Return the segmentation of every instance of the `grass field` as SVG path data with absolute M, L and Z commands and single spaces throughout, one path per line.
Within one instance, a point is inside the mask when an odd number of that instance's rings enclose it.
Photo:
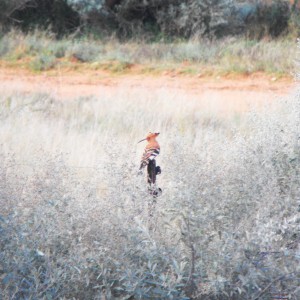
M 121 89 L 119 94 L 112 99 L 107 95 L 70 101 L 60 101 L 46 94 L 14 94 L 0 97 L 0 276 L 0 287 L 3 299 L 270 299 L 280 293 L 289 295 L 290 299 L 299 299 L 299 191 L 299 136 L 300 114 L 299 95 L 295 95 L 259 110 L 228 118 L 215 117 L 199 107 L 197 101 L 188 101 L 171 92 L 162 91 L 146 94 Z M 147 194 L 144 177 L 136 176 L 143 145 L 136 143 L 150 130 L 162 132 L 159 138 L 162 150 L 157 162 L 163 167 L 158 181 L 164 193 L 156 202 L 154 218 L 148 217 L 148 206 L 154 200 Z
M 51 35 L 44 32 L 37 32 L 26 35 L 13 31 L 0 39 L 0 58 L 3 64 L 12 67 L 23 67 L 38 72 L 56 68 L 75 69 L 98 69 L 107 70 L 113 73 L 123 73 L 135 71 L 142 73 L 161 73 L 167 71 L 174 70 L 179 74 L 209 75 L 214 74 L 250 74 L 258 72 L 280 75 L 290 75 L 295 72 L 296 43 L 295 39 L 261 40 L 250 40 L 238 38 L 229 38 L 215 41 L 203 40 L 193 40 L 187 41 L 148 43 L 140 40 L 136 41 L 120 42 L 114 38 L 103 40 L 96 40 L 88 37 L 81 39 L 74 39 L 70 37 L 59 40 L 54 39 Z

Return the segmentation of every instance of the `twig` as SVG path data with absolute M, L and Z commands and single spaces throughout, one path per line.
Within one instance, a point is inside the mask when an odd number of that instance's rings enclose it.
M 269 283 L 255 298 L 252 298 L 252 300 L 259 300 L 264 293 L 275 283 L 280 280 L 284 279 L 287 276 L 294 274 L 296 272 L 292 272 L 287 274 L 286 274 L 278 277 Z

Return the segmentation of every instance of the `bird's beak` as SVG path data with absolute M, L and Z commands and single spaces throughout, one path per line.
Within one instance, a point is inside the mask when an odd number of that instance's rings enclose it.
M 157 135 L 161 134 L 158 132 L 159 133 L 154 133 Z
M 143 141 L 148 139 L 145 138 L 141 140 L 137 143 L 139 143 Z

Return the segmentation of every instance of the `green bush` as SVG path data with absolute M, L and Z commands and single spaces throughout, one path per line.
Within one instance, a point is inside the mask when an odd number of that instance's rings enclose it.
M 41 0 L 37 1 L 33 0 L 0 0 L 0 22 L 3 30 L 11 28 L 11 26 L 21 29 L 27 32 L 37 28 L 47 30 L 49 29 L 53 32 L 60 36 L 68 34 L 76 30 L 80 24 L 79 23 L 79 15 L 69 6 L 65 0 Z
M 15 12 L 25 9 L 30 1 L 31 0 L 1 0 L 0 3 L 0 22 L 2 26 L 4 26 L 9 25 L 7 24 L 14 21 L 14 20 L 13 16 Z
M 71 33 L 82 34 L 89 33 L 102 37 L 106 35 L 116 34 L 119 38 L 144 37 L 155 39 L 189 38 L 193 36 L 215 38 L 231 35 L 244 34 L 251 37 L 260 38 L 267 36 L 276 37 L 286 32 L 291 15 L 290 4 L 285 0 L 274 0 L 267 2 L 262 0 L 255 2 L 248 1 L 238 2 L 227 0 L 169 0 L 165 1 L 159 0 L 149 0 L 145 1 L 133 0 L 96 0 L 92 1 L 80 0 L 44 0 L 40 1 L 28 0 L 17 0 L 11 1 L 3 0 L 0 4 L 0 23 L 4 29 L 10 26 L 15 26 L 27 32 L 36 28 L 49 29 L 59 37 Z
M 294 38 L 298 38 L 300 33 L 300 17 L 299 12 L 294 12 L 296 13 L 293 13 L 289 21 L 289 34 Z
M 13 40 L 12 40 L 10 36 L 6 35 L 6 36 L 0 38 L 0 56 L 1 58 L 5 56 L 10 53 L 15 48 L 15 44 Z
M 246 16 L 244 24 L 245 24 L 245 28 L 244 32 L 248 37 L 253 38 L 259 39 L 266 36 L 273 37 L 277 37 L 284 33 L 287 33 L 288 27 L 288 23 L 291 16 L 290 6 L 288 1 L 282 0 L 272 0 L 271 3 L 261 0 L 254 4 L 250 5 L 251 9 L 251 13 Z
M 52 54 L 47 52 L 43 52 L 43 53 L 37 55 L 34 59 L 30 64 L 31 69 L 35 71 L 45 71 L 50 69 L 54 67 L 56 63 L 56 57 Z
M 97 42 L 91 43 L 87 41 L 78 41 L 73 44 L 68 50 L 68 55 L 82 62 L 92 62 L 101 54 L 102 48 Z

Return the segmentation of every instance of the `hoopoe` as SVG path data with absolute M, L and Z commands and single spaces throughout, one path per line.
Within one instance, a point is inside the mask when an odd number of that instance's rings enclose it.
M 150 131 L 146 138 L 139 141 L 138 143 L 143 142 L 141 141 L 147 140 L 148 142 L 148 144 L 146 146 L 142 157 L 141 160 L 140 170 L 142 170 L 145 166 L 149 165 L 149 162 L 154 160 L 156 157 L 160 152 L 160 146 L 156 140 L 156 137 L 160 134 L 158 133 L 152 133 Z
M 149 141 L 145 148 L 143 155 L 141 159 L 141 163 L 139 171 L 139 174 L 142 174 L 142 170 L 147 166 L 147 180 L 149 185 L 148 188 L 149 193 L 155 198 L 162 194 L 162 190 L 156 186 L 156 175 L 161 174 L 161 168 L 158 166 L 156 166 L 156 161 L 155 159 L 160 152 L 160 146 L 156 140 L 156 137 L 160 134 L 158 133 L 152 133 L 150 132 L 145 139 L 142 139 L 142 140 L 137 143 L 139 143 L 145 140 Z

